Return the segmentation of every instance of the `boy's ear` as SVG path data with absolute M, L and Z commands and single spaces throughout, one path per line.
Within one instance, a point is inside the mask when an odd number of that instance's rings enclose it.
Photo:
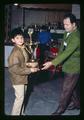
M 13 42 L 15 42 L 13 38 L 10 40 Z

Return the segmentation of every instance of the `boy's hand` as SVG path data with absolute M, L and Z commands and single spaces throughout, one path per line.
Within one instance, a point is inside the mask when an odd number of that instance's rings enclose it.
M 35 72 L 39 71 L 39 68 L 30 68 L 30 69 L 32 73 Z
M 33 68 L 38 67 L 38 62 L 28 62 L 27 61 L 26 66 L 31 67 Z

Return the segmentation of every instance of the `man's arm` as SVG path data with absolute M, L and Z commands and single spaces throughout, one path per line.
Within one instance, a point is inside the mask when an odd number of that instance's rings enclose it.
M 79 44 L 79 40 L 76 36 L 75 38 L 71 40 L 69 44 L 68 44 L 66 48 L 63 52 L 62 51 L 60 55 L 59 53 L 58 55 L 53 61 L 52 59 L 52 64 L 56 66 L 61 63 L 66 59 L 78 48 Z
M 43 66 L 45 66 L 41 69 L 43 70 L 47 69 L 52 65 L 56 66 L 63 62 L 65 60 L 78 48 L 79 44 L 79 40 L 76 36 L 73 40 L 72 38 L 72 42 L 71 40 L 70 42 L 65 50 L 59 54 L 57 55 L 59 56 L 55 56 L 57 57 L 53 60 L 49 62 L 44 63 Z

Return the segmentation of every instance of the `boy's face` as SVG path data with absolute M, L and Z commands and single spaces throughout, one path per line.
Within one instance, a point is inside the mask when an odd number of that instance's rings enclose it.
M 12 37 L 12 42 L 16 44 L 18 46 L 22 46 L 24 43 L 24 39 L 22 35 L 19 35 L 15 36 L 13 39 Z

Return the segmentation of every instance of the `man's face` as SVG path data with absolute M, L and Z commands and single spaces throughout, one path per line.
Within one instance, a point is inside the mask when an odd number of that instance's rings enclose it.
M 16 45 L 21 46 L 24 44 L 24 39 L 22 35 L 18 35 L 16 36 L 12 39 L 12 43 L 13 41 Z
M 66 32 L 72 32 L 74 30 L 75 24 L 76 23 L 71 23 L 69 18 L 67 18 L 63 20 L 64 28 Z

